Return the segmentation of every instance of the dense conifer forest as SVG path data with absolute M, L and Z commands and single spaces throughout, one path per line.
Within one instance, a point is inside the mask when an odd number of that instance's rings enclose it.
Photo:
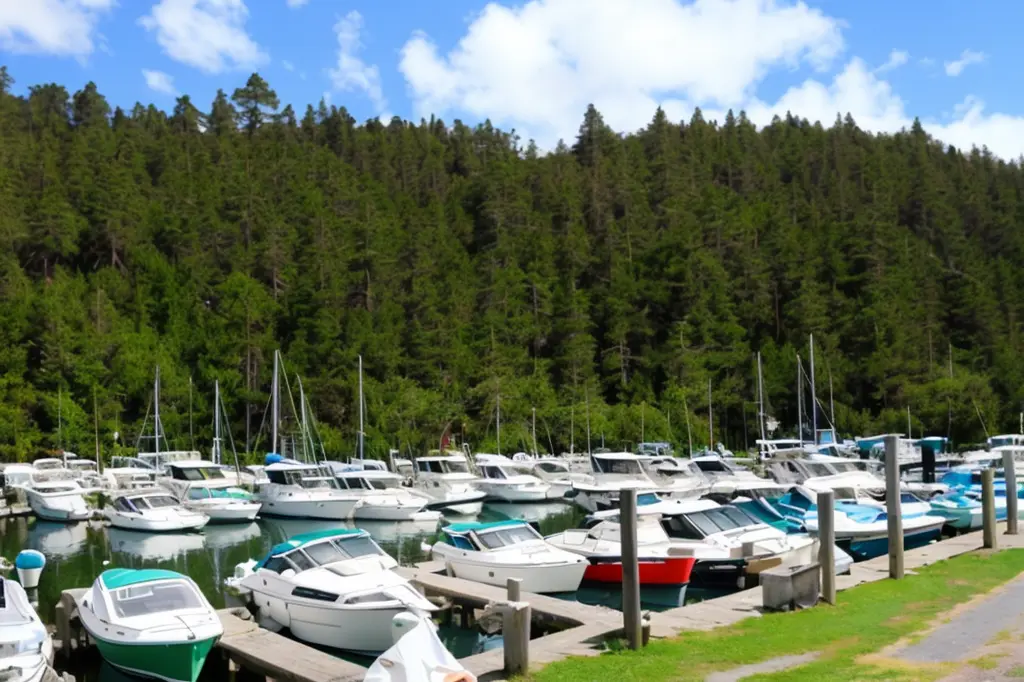
M 480 449 L 496 449 L 495 406 L 500 394 L 502 452 L 527 449 L 534 407 L 540 450 L 585 449 L 588 416 L 594 443 L 624 448 L 644 438 L 706 444 L 710 385 L 715 439 L 741 450 L 758 436 L 755 353 L 762 354 L 766 410 L 782 424 L 776 435 L 795 433 L 798 352 L 807 366 L 808 335 L 814 333 L 820 426 L 833 414 L 843 435 L 906 429 L 909 406 L 913 434 L 948 435 L 961 444 L 1016 427 L 1024 402 L 1024 171 L 984 150 L 953 149 L 929 137 L 919 124 L 897 135 L 873 135 L 840 116 L 829 127 L 788 115 L 759 131 L 740 113 L 712 123 L 697 110 L 688 121 L 670 121 L 659 109 L 645 129 L 624 136 L 609 129 L 593 107 L 584 112 L 577 136 L 547 153 L 507 131 L 440 120 L 357 123 L 341 106 L 284 107 L 260 75 L 206 105 L 181 96 L 171 112 L 139 103 L 129 111 L 111 107 L 92 82 L 72 94 L 56 83 L 15 90 L 13 76 L 0 67 L 0 451 L 5 459 L 28 458 L 60 446 L 92 454 L 95 415 L 104 452 L 134 446 L 150 405 L 154 365 L 162 368 L 162 417 L 171 446 L 209 448 L 213 382 L 219 379 L 238 448 L 262 453 L 269 445 L 264 423 L 274 349 L 281 348 L 295 401 L 299 374 L 331 457 L 352 453 L 357 421 L 357 356 L 365 364 L 367 449 L 425 451 L 448 430 Z

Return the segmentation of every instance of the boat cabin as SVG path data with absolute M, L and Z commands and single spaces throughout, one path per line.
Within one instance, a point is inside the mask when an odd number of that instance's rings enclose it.
M 128 495 L 123 495 L 116 498 L 113 505 L 116 510 L 127 513 L 143 514 L 147 510 L 170 508 L 179 506 L 179 502 L 171 494 L 164 492 L 150 492 L 142 494 L 137 493 Z
M 524 521 L 509 520 L 489 523 L 474 522 L 453 524 L 442 529 L 442 539 L 455 548 L 468 551 L 491 551 L 544 539 L 534 528 Z
M 290 460 L 282 460 L 266 466 L 264 471 L 270 484 L 296 486 L 308 489 L 339 489 L 338 484 L 333 474 L 328 468 L 315 465 L 303 464 Z
M 417 474 L 468 474 L 470 473 L 467 461 L 460 455 L 452 456 L 439 456 L 423 457 L 415 459 L 415 465 Z
M 594 473 L 598 474 L 641 477 L 646 477 L 642 464 L 650 461 L 653 458 L 622 452 L 620 453 L 595 453 L 591 455 L 591 462 Z
M 110 569 L 102 573 L 99 579 L 106 591 L 106 599 L 98 600 L 92 607 L 97 616 L 108 622 L 147 616 L 154 614 L 181 611 L 207 611 L 209 607 L 193 582 L 183 575 L 172 571 L 157 569 L 134 570 L 130 569 Z
M 380 491 L 399 488 L 403 480 L 402 476 L 383 470 L 368 470 L 364 469 L 346 470 L 339 470 L 335 469 L 334 476 L 340 489 L 359 490 L 369 490 Z
M 167 464 L 167 472 L 171 479 L 185 483 L 193 483 L 211 481 L 223 481 L 227 480 L 223 471 L 224 467 L 207 461 L 189 461 L 171 462 Z
M 662 516 L 662 525 L 669 536 L 677 538 L 700 540 L 714 534 L 763 524 L 762 522 L 740 508 L 729 505 L 720 505 L 712 501 L 700 500 L 688 505 L 678 513 Z
M 65 468 L 64 462 L 62 459 L 54 458 L 43 458 L 33 461 L 32 466 L 37 471 L 41 471 L 48 472 L 64 470 Z
M 298 574 L 304 571 L 345 561 L 373 556 L 382 558 L 384 567 L 389 568 L 398 564 L 380 548 L 367 532 L 360 529 L 348 529 L 342 528 L 295 535 L 286 541 L 272 547 L 269 553 L 256 565 L 256 569 L 265 569 L 285 576 Z

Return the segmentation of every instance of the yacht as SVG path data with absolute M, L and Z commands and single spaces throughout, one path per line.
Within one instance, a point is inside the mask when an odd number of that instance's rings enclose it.
M 593 482 L 574 482 L 567 496 L 588 512 L 595 512 L 618 508 L 620 490 L 631 488 L 641 491 L 656 492 L 660 488 L 646 473 L 644 465 L 653 459 L 648 456 L 641 456 L 626 452 L 614 453 L 592 453 Z
M 65 466 L 64 460 L 59 458 L 40 458 L 32 462 L 32 467 L 35 473 L 39 474 L 50 480 L 57 478 L 71 478 L 72 474 Z
M 253 499 L 252 495 L 235 485 L 235 481 L 226 477 L 224 466 L 201 460 L 171 462 L 166 465 L 164 475 L 157 478 L 157 483 L 174 493 L 186 508 L 207 515 L 212 523 L 224 523 L 228 522 L 249 523 L 255 519 L 261 508 L 261 504 Z
M 526 465 L 532 474 L 549 485 L 548 498 L 554 500 L 563 499 L 575 483 L 591 484 L 595 481 L 592 475 L 572 470 L 572 463 L 568 458 L 556 457 L 541 457 L 523 461 L 517 461 L 513 458 L 517 465 Z
M 179 501 L 164 489 L 154 488 L 120 492 L 114 498 L 111 505 L 104 508 L 104 514 L 113 527 L 128 530 L 151 532 L 164 532 L 198 530 L 207 524 L 209 520 L 207 516 L 184 508 Z
M 548 499 L 551 486 L 536 476 L 524 473 L 508 458 L 499 455 L 477 454 L 476 463 L 481 477 L 474 484 L 477 489 L 485 493 L 489 499 L 501 502 L 519 503 L 528 502 L 542 502 Z
M 750 470 L 724 458 L 716 455 L 694 457 L 690 461 L 709 482 L 708 494 L 713 495 L 721 499 L 730 499 L 742 491 L 763 490 L 786 490 L 788 486 L 758 476 Z
M 261 618 L 288 628 L 296 638 L 312 644 L 362 653 L 376 654 L 391 647 L 391 625 L 393 617 L 404 612 L 427 614 L 436 608 L 403 578 L 393 571 L 398 563 L 383 551 L 364 530 L 340 528 L 296 535 L 276 546 L 260 561 L 250 561 L 236 566 L 235 575 L 226 581 L 228 586 L 250 597 Z
M 96 460 L 81 458 L 72 453 L 65 453 L 65 465 L 70 474 L 71 478 L 80 481 L 83 487 L 96 488 L 104 488 L 106 483 L 100 472 Z
M 18 583 L 0 576 L 0 679 L 12 682 L 39 682 L 43 679 L 53 657 L 53 644 L 52 639 L 30 602 L 23 587 Z
M 430 549 L 433 559 L 444 562 L 455 577 L 502 587 L 506 585 L 509 578 L 522 579 L 522 591 L 536 593 L 560 593 L 577 591 L 589 563 L 580 556 L 549 544 L 532 526 L 523 521 L 509 520 L 490 523 L 462 523 L 449 525 L 443 529 L 441 540 L 432 545 L 424 545 L 424 549 Z
M 459 452 L 453 451 L 446 454 L 415 458 L 414 463 L 414 472 L 413 487 L 431 498 L 428 508 L 444 511 L 460 515 L 472 516 L 480 513 L 487 494 L 474 487 L 480 479 L 470 472 L 466 458 Z
M 118 568 L 103 571 L 79 603 L 79 612 L 82 625 L 96 645 L 103 659 L 113 666 L 131 675 L 162 680 L 166 682 L 196 682 L 207 656 L 223 633 L 223 626 L 216 612 L 191 578 L 172 571 L 156 569 L 137 570 Z
M 256 501 L 262 503 L 262 514 L 274 516 L 334 520 L 343 520 L 352 518 L 361 496 L 349 490 L 341 490 L 333 474 L 328 468 L 287 459 L 283 459 L 276 455 L 269 455 L 264 471 L 269 481 L 260 487 L 255 496 Z
M 85 497 L 96 490 L 84 488 L 75 479 L 59 479 L 47 481 L 34 481 L 25 491 L 28 504 L 39 519 L 64 522 L 75 522 L 92 518 L 93 512 Z
M 339 488 L 353 493 L 359 497 L 353 515 L 355 519 L 391 521 L 437 522 L 441 517 L 441 512 L 427 509 L 430 499 L 424 494 L 401 485 L 403 479 L 400 475 L 376 468 L 365 469 L 360 465 L 342 465 L 338 463 L 328 463 L 332 469 Z

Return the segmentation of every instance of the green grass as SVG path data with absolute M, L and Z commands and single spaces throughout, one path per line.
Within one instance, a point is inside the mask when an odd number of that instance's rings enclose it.
M 1011 677 L 1020 678 L 1024 678 L 1024 666 L 1017 665 L 1011 668 L 1006 672 L 1006 676 Z
M 698 681 L 713 673 L 785 655 L 822 652 L 818 660 L 786 671 L 751 677 L 744 681 L 807 682 L 889 680 L 932 680 L 949 671 L 949 666 L 914 666 L 879 658 L 858 660 L 927 627 L 940 614 L 1017 576 L 1024 567 L 1024 550 L 1013 549 L 991 554 L 971 553 L 929 566 L 900 582 L 887 580 L 860 586 L 839 593 L 836 607 L 821 606 L 793 613 L 771 614 L 708 632 L 687 632 L 674 639 L 655 641 L 639 652 L 618 651 L 591 658 L 572 658 L 554 663 L 531 675 L 533 682 L 635 681 L 658 682 L 663 680 Z

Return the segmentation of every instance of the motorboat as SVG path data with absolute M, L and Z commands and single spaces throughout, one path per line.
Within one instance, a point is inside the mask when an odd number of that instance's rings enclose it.
M 9 489 L 13 490 L 26 488 L 32 484 L 36 471 L 30 464 L 14 463 L 0 465 L 0 473 L 2 473 L 4 486 L 5 491 Z
M 38 518 L 49 521 L 74 522 L 89 519 L 94 514 L 85 497 L 96 490 L 83 488 L 76 479 L 59 479 L 48 481 L 35 481 L 25 489 L 26 498 L 30 507 Z
M 441 512 L 427 509 L 430 499 L 424 494 L 401 485 L 403 479 L 400 475 L 374 468 L 364 468 L 360 465 L 342 465 L 338 463 L 329 463 L 332 467 L 335 478 L 340 489 L 356 495 L 358 499 L 353 515 L 356 520 L 436 522 L 441 518 Z
M 509 520 L 489 523 L 456 523 L 443 528 L 441 540 L 429 547 L 434 559 L 444 562 L 450 573 L 457 577 L 487 584 L 505 587 L 509 578 L 520 578 L 523 591 L 538 593 L 560 593 L 577 591 L 589 563 L 580 556 L 549 544 L 532 526 L 523 521 Z
M 262 502 L 262 514 L 274 516 L 331 520 L 351 519 L 361 496 L 350 491 L 340 489 L 333 473 L 329 468 L 281 458 L 275 454 L 267 457 L 268 463 L 264 470 L 269 482 L 260 487 L 255 496 L 256 501 Z
M 172 571 L 156 569 L 139 570 L 116 568 L 102 572 L 79 602 L 79 612 L 82 625 L 96 645 L 103 659 L 113 666 L 131 675 L 173 682 L 196 682 L 207 656 L 223 633 L 223 627 L 216 612 L 191 578 Z
M 662 527 L 675 544 L 683 543 L 693 547 L 698 544 L 724 553 L 726 558 L 701 559 L 697 562 L 690 585 L 703 588 L 747 588 L 757 584 L 760 572 L 778 566 L 792 566 L 810 564 L 817 560 L 819 543 L 816 538 L 806 534 L 791 534 L 762 522 L 739 507 L 731 504 L 721 505 L 709 499 L 701 500 L 671 500 L 641 508 L 642 515 L 660 514 Z
M 46 479 L 65 478 L 72 478 L 71 472 L 66 468 L 64 460 L 60 458 L 45 457 L 37 459 L 32 462 L 32 467 L 35 473 Z
M 12 682 L 41 682 L 53 657 L 53 640 L 33 607 L 23 587 L 18 583 L 0 576 L 0 679 Z
M 104 508 L 104 514 L 113 527 L 128 530 L 151 532 L 164 532 L 198 530 L 208 523 L 210 517 L 185 508 L 168 492 L 160 487 L 123 492 L 115 496 L 111 505 Z
M 398 564 L 375 543 L 367 532 L 359 529 L 338 528 L 296 535 L 272 548 L 262 560 L 238 564 L 233 577 L 225 581 L 228 586 L 250 597 L 261 619 L 289 629 L 296 638 L 312 644 L 362 653 L 378 654 L 391 646 L 391 622 L 396 615 L 405 612 L 425 614 L 435 610 L 434 606 L 393 570 Z
M 929 500 L 932 514 L 944 517 L 947 525 L 956 530 L 961 531 L 977 530 L 983 526 L 983 507 L 980 501 L 962 491 L 951 491 L 943 495 L 937 496 Z M 1004 499 L 1004 515 L 1005 513 L 1005 497 Z
M 762 490 L 787 490 L 788 486 L 758 476 L 752 471 L 718 455 L 709 455 L 692 458 L 689 462 L 709 481 L 709 487 L 708 493 L 718 499 L 730 499 L 735 496 L 741 491 Z
M 528 502 L 542 502 L 548 499 L 551 485 L 537 477 L 518 470 L 509 458 L 478 453 L 476 461 L 480 477 L 474 484 L 477 489 L 487 494 L 489 499 L 501 502 L 519 503 Z
M 563 499 L 575 483 L 592 484 L 594 480 L 592 475 L 572 470 L 572 463 L 568 458 L 558 457 L 542 457 L 539 458 L 516 462 L 516 464 L 528 466 L 531 473 L 549 485 L 548 498 L 554 500 Z
M 853 489 L 836 489 L 834 507 L 834 530 L 836 544 L 859 561 L 880 556 L 888 552 L 888 519 L 885 503 L 863 496 L 858 497 Z M 912 549 L 923 546 L 938 538 L 946 521 L 946 517 L 932 513 L 930 504 L 907 492 L 902 492 L 900 505 L 905 549 Z M 804 486 L 797 486 L 784 496 L 773 503 L 793 527 L 816 535 L 818 531 L 817 491 Z
M 604 511 L 618 508 L 620 491 L 624 489 L 635 489 L 639 492 L 644 491 L 656 492 L 659 488 L 646 472 L 643 466 L 653 458 L 625 452 L 615 453 L 592 453 L 593 482 L 574 482 L 567 495 L 578 505 L 588 512 Z
M 476 488 L 476 484 L 480 479 L 469 471 L 467 460 L 461 452 L 452 451 L 447 453 L 416 458 L 414 462 L 414 470 L 413 487 L 431 498 L 428 508 L 465 516 L 473 516 L 480 513 L 487 494 Z
M 637 535 L 637 545 L 640 585 L 645 586 L 656 586 L 685 588 L 690 582 L 693 569 L 697 561 L 693 548 L 675 545 L 668 536 L 655 516 L 642 516 L 638 518 Z M 618 584 L 622 582 L 622 565 L 621 528 L 617 517 L 612 516 L 585 528 L 570 529 L 544 538 L 550 545 L 584 557 L 588 563 L 583 576 L 586 582 Z
M 204 514 L 210 518 L 211 523 L 249 523 L 255 519 L 262 506 L 249 492 L 235 485 L 235 479 L 226 478 L 224 471 L 227 467 L 202 460 L 170 462 L 165 469 L 166 475 L 157 478 L 158 483 L 174 493 L 187 509 Z
M 82 458 L 72 453 L 65 453 L 64 458 L 65 466 L 69 473 L 71 478 L 80 482 L 83 487 L 94 488 L 102 488 L 106 487 L 106 479 L 101 475 L 96 460 Z

